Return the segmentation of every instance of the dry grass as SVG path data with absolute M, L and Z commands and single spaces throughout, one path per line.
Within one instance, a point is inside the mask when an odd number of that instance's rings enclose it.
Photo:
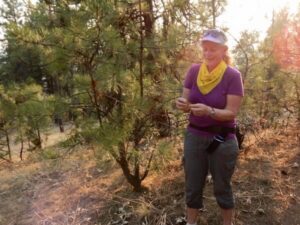
M 235 175 L 233 179 L 234 191 L 237 205 L 235 219 L 235 224 L 240 225 L 257 225 L 271 224 L 278 225 L 300 225 L 300 216 L 298 216 L 300 209 L 300 178 L 298 165 L 300 164 L 299 131 L 296 126 L 288 129 L 279 131 L 269 130 L 262 131 L 260 141 L 255 143 L 258 138 L 253 136 L 248 139 L 246 145 L 252 145 L 248 151 L 241 152 Z M 179 160 L 170 163 L 168 167 L 160 173 L 152 175 L 146 180 L 145 184 L 149 189 L 149 191 L 140 196 L 135 197 L 127 193 L 121 193 L 124 198 L 119 205 L 127 209 L 130 218 L 124 221 L 129 221 L 129 224 L 154 224 L 152 225 L 181 224 L 178 222 L 183 215 L 185 209 L 183 188 L 184 184 L 183 173 Z M 212 192 L 212 184 L 207 184 L 205 192 L 205 208 L 199 219 L 199 224 L 214 225 L 220 224 L 220 217 L 218 207 L 214 199 Z M 122 206 L 122 202 L 131 202 L 125 206 Z M 114 211 L 117 215 L 119 211 Z
M 29 161 L 12 164 L 1 164 L 0 179 L 0 224 L 35 225 L 49 224 L 66 225 L 95 225 L 121 224 L 144 225 L 163 225 L 180 224 L 180 220 L 184 217 L 184 177 L 179 155 L 161 171 L 155 173 L 151 173 L 144 183 L 147 188 L 143 194 L 133 193 L 123 177 L 119 168 L 110 160 L 103 158 L 101 163 L 96 162 L 93 150 L 89 149 L 76 152 L 67 158 L 32 163 Z M 292 127 L 284 131 L 264 131 L 262 139 L 258 142 L 256 137 L 249 137 L 246 144 L 250 146 L 247 150 L 240 154 L 239 161 L 233 180 L 234 191 L 237 205 L 235 219 L 235 224 L 240 225 L 300 225 L 300 183 L 299 166 L 300 162 L 299 127 Z M 220 224 L 220 215 L 212 193 L 212 184 L 208 183 L 204 194 L 205 209 L 201 214 L 199 225 L 215 225 Z M 178 152 L 182 152 L 182 146 L 178 145 Z
M 99 168 L 93 156 L 93 150 L 87 150 L 84 156 L 74 155 L 69 158 L 61 160 L 50 160 L 33 164 L 17 163 L 10 169 L 2 169 L 0 179 L 0 193 L 1 197 L 0 208 L 0 224 L 6 225 L 9 224 L 27 225 L 44 224 L 90 224 L 90 222 L 99 216 L 107 198 L 106 193 L 109 193 L 110 188 L 115 189 L 119 182 L 123 183 L 120 172 L 115 166 L 106 166 L 110 171 L 105 170 L 105 167 Z

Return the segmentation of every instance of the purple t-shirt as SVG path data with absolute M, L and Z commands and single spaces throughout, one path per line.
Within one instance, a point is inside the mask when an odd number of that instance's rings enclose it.
M 184 88 L 190 89 L 190 93 L 188 97 L 189 102 L 193 104 L 198 103 L 202 103 L 217 109 L 223 109 L 226 107 L 227 99 L 226 100 L 227 95 L 232 95 L 243 96 L 244 94 L 243 85 L 241 75 L 239 71 L 229 66 L 227 68 L 220 83 L 210 92 L 208 94 L 204 95 L 200 92 L 197 83 L 197 78 L 200 68 L 200 64 L 193 64 L 190 68 L 186 75 L 184 83 Z M 208 116 L 196 116 L 190 113 L 189 118 L 189 122 L 199 127 L 216 126 L 233 127 L 237 124 L 235 120 L 225 121 L 219 121 L 212 118 Z M 197 135 L 208 137 L 212 137 L 216 134 L 201 131 L 193 127 L 188 126 L 187 130 Z M 235 134 L 229 134 L 227 138 L 234 138 Z

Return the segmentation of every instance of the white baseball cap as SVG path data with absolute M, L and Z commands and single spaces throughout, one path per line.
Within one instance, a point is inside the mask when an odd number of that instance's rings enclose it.
M 215 29 L 211 29 L 206 31 L 205 31 L 201 39 L 202 43 L 204 41 L 208 41 L 223 45 L 226 45 L 227 41 L 227 38 L 225 34 L 222 30 Z

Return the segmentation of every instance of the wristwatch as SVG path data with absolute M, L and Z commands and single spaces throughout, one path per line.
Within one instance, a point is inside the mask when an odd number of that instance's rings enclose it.
M 209 112 L 209 116 L 212 117 L 214 117 L 216 113 L 215 109 L 212 107 L 211 107 Z

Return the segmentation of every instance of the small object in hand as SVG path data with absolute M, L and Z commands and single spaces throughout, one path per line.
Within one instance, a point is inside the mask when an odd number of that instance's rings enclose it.
M 187 99 L 186 98 L 180 97 L 178 100 L 182 103 L 187 103 Z
M 184 104 L 186 106 L 184 106 L 187 113 L 187 110 L 190 110 L 190 105 L 187 99 L 183 97 L 179 97 L 178 100 L 180 103 L 180 104 Z
M 216 113 L 214 108 L 212 107 L 210 107 L 209 116 L 211 117 L 215 116 Z

